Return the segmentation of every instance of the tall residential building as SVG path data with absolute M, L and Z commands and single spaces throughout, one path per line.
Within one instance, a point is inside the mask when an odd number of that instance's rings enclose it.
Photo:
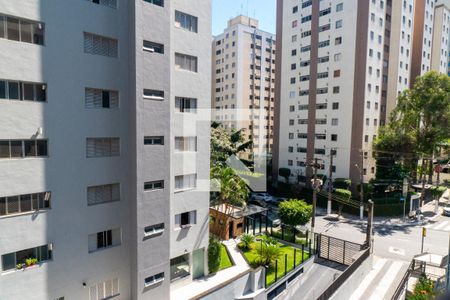
M 411 81 L 410 86 L 414 85 L 415 78 L 431 70 L 431 57 L 433 37 L 434 13 L 434 9 L 436 0 L 415 0 L 414 26 L 413 35 L 412 63 L 411 70 Z
M 273 131 L 275 80 L 275 58 L 276 52 L 275 41 L 275 35 L 258 29 L 258 20 L 240 15 L 228 21 L 228 26 L 223 33 L 214 38 L 212 49 L 212 106 L 213 110 L 212 118 L 222 124 L 225 128 L 236 129 L 243 129 L 245 138 L 252 139 L 254 146 L 253 153 L 264 154 L 271 153 L 273 142 Z
M 171 291 L 207 273 L 207 263 L 209 191 L 200 187 L 200 181 L 209 179 L 209 125 L 199 124 L 201 116 L 197 110 L 210 108 L 211 32 L 211 4 L 209 0 L 180 1 L 146 0 L 86 0 L 74 1 L 34 0 L 23 2 L 0 0 L 0 135 L 0 299 L 122 299 L 168 299 Z
M 372 157 L 372 146 L 380 126 L 387 122 L 390 111 L 395 107 L 398 93 L 411 86 L 413 79 L 431 69 L 433 25 L 435 0 L 355 0 L 323 1 L 317 0 L 289 2 L 278 0 L 277 19 L 277 83 L 275 112 L 274 173 L 283 167 L 291 169 L 292 182 L 308 181 L 313 172 L 311 165 L 315 158 L 319 159 L 319 174 L 329 174 L 330 154 L 334 153 L 333 177 L 351 178 L 353 183 L 359 183 L 362 173 L 365 181 L 375 176 L 375 163 Z M 438 25 L 443 33 L 449 25 L 448 20 Z M 442 11 L 443 18 L 449 14 Z
M 438 71 L 445 74 L 448 72 L 448 61 L 449 49 L 450 45 L 449 42 L 450 34 L 449 30 L 450 24 L 450 11 L 448 7 L 444 4 L 436 5 L 435 12 L 434 21 L 432 49 L 431 62 L 431 69 Z

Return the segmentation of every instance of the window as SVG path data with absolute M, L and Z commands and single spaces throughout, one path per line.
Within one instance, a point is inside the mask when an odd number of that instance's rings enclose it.
M 87 202 L 88 206 L 111 202 L 120 201 L 120 183 L 115 183 L 113 184 L 108 184 L 104 185 L 92 186 L 87 187 Z
M 146 278 L 145 277 L 144 283 L 145 287 L 148 287 L 156 284 L 163 281 L 164 279 L 164 272 L 151 276 Z
M 159 181 L 154 181 L 144 182 L 144 189 L 145 191 L 152 190 L 163 189 L 164 187 L 164 181 L 162 180 L 157 180 Z
M 120 245 L 121 243 L 121 230 L 122 229 L 118 228 L 117 229 L 113 229 L 99 232 L 92 234 L 89 235 L 88 240 L 89 253 L 108 248 Z
M 342 37 L 339 37 L 335 38 L 335 45 L 339 45 L 342 44 Z
M 181 191 L 185 190 L 192 189 L 196 188 L 196 184 L 197 174 L 186 174 L 188 175 L 183 175 L 175 176 L 175 191 Z
M 146 2 L 159 6 L 164 7 L 164 0 L 143 0 Z
M 37 247 L 10 253 L 2 255 L 2 271 L 16 270 L 17 265 L 22 264 L 20 265 L 25 265 L 26 259 L 31 258 L 36 258 L 39 263 L 51 260 L 52 258 L 52 251 L 53 245 L 50 244 Z
M 340 87 L 339 86 L 335 86 L 334 88 L 333 86 L 333 93 L 335 94 L 340 93 Z
M 336 5 L 336 12 L 339 12 L 343 10 L 343 3 L 340 3 Z
M 327 15 L 331 13 L 331 8 L 326 8 L 328 9 L 325 9 L 319 12 L 319 16 L 323 16 Z
M 334 70 L 333 76 L 336 77 L 334 78 L 340 77 L 341 71 L 339 70 Z
M 315 154 L 324 155 L 325 155 L 325 149 L 315 149 L 314 152 Z
M 335 110 L 339 109 L 339 103 L 337 102 L 333 102 L 332 105 L 332 109 Z
M 120 156 L 120 138 L 86 138 L 86 158 L 101 157 L 107 157 Z
M 189 112 L 194 113 L 196 112 L 197 104 L 197 99 L 192 98 L 180 97 L 175 97 L 175 112 L 191 113 Z
M 11 40 L 40 45 L 44 45 L 44 23 L 22 19 L 14 17 L 2 15 L 0 13 L 0 38 L 5 38 Z
M 298 6 L 294 6 L 292 10 L 292 13 L 297 13 L 298 11 Z
M 193 16 L 179 11 L 175 11 L 175 27 L 180 28 L 181 28 L 197 33 L 198 31 L 198 18 L 194 16 Z
M 338 137 L 337 138 L 337 134 L 331 134 L 331 141 L 337 141 Z
M 145 227 L 144 230 L 144 236 L 147 237 L 151 237 L 162 234 L 164 231 L 164 223 L 154 225 Z
M 116 8 L 117 6 L 117 0 L 88 0 L 88 1 L 93 3 L 102 5 L 107 6 L 112 8 Z
M 162 44 L 157 43 L 145 40 L 143 40 L 143 50 L 148 52 L 155 53 L 164 54 L 164 45 Z
M 90 296 L 89 300 L 105 300 L 119 295 L 119 280 L 118 278 L 114 278 L 97 284 L 90 287 L 89 292 Z
M 335 28 L 337 29 L 342 27 L 343 21 L 341 20 L 337 20 L 335 24 Z
M 338 119 L 337 118 L 333 118 L 331 121 L 331 125 L 333 126 L 337 126 L 338 124 Z
M 118 91 L 114 91 L 106 90 L 91 88 L 85 88 L 85 108 L 89 109 L 104 108 L 119 108 L 119 98 Z
M 46 102 L 46 84 L 40 83 L 21 82 L 15 81 L 9 81 L 0 79 L 0 99 L 21 100 L 25 101 L 29 101 Z
M 117 39 L 109 38 L 94 34 L 90 33 L 84 32 L 84 52 L 89 54 L 106 56 L 109 57 L 118 57 L 118 43 Z
M 311 21 L 312 17 L 313 16 L 309 15 L 301 18 L 301 23 L 305 23 L 309 21 Z
M 50 203 L 51 196 L 51 192 L 44 192 L 40 193 L 26 194 L 21 195 L 4 197 L 0 197 L 0 216 L 16 214 L 49 209 L 51 208 Z
M 193 72 L 197 72 L 197 57 L 192 56 L 178 53 L 175 53 L 175 65 L 176 69 L 180 69 L 189 71 Z
M 170 278 L 172 281 L 186 276 L 191 275 L 190 274 L 189 253 L 182 255 L 174 258 L 170 260 Z
M 186 212 L 179 214 L 175 215 L 175 226 L 178 227 L 182 228 L 191 227 L 191 226 L 196 224 L 196 211 L 189 211 L 191 212 Z
M 145 136 L 144 139 L 144 145 L 164 145 L 164 136 Z
M 342 54 L 340 53 L 336 53 L 334 56 L 334 61 L 337 62 L 341 60 L 342 56 Z
M 327 41 L 323 41 L 318 43 L 318 47 L 321 48 L 329 46 L 330 42 L 329 40 L 325 40 Z
M 196 152 L 197 150 L 197 137 L 175 137 L 175 151 L 184 152 Z
M 44 157 L 48 156 L 47 140 L 40 139 L 36 140 L 0 140 L 0 158 L 13 158 L 36 157 Z
M 163 101 L 164 99 L 164 91 L 158 90 L 148 89 L 144 89 L 143 92 L 143 98 L 146 100 L 150 100 Z

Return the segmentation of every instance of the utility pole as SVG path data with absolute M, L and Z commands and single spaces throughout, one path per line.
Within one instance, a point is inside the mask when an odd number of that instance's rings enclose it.
M 405 222 L 406 220 L 406 201 L 408 193 L 408 189 L 409 185 L 408 183 L 408 179 L 405 177 L 403 180 L 403 196 L 402 194 L 403 198 L 403 218 Z
M 371 253 L 373 252 L 373 226 L 374 208 L 374 204 L 372 200 L 369 200 L 368 203 L 368 219 L 366 233 L 366 243 L 369 248 Z
M 317 196 L 317 174 L 318 160 L 319 159 L 315 158 L 313 168 L 314 166 L 314 172 L 313 190 L 313 207 L 312 212 L 311 231 L 311 235 L 313 238 L 314 233 L 315 221 L 316 210 Z
M 330 162 L 329 175 L 328 194 L 327 211 L 327 215 L 330 215 L 332 211 L 332 201 L 333 183 L 332 175 L 333 173 L 333 163 L 334 149 L 331 149 L 330 152 Z

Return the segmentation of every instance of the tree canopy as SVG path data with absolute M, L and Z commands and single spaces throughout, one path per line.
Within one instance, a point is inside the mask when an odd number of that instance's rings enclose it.
M 396 169 L 397 174 L 390 174 L 388 172 L 382 176 L 396 175 L 403 176 L 402 172 L 415 170 L 417 160 L 421 155 L 431 157 L 437 148 L 441 145 L 446 143 L 450 137 L 450 78 L 445 74 L 440 74 L 434 71 L 430 71 L 422 76 L 417 78 L 413 87 L 404 91 L 399 95 L 397 105 L 391 114 L 387 125 L 380 127 L 378 137 L 374 143 L 374 148 L 376 150 L 376 157 L 379 162 L 377 173 L 383 174 L 382 168 L 390 168 L 394 166 L 395 162 L 401 159 L 403 160 L 403 166 L 406 170 Z
M 290 226 L 305 225 L 310 219 L 312 215 L 312 206 L 306 203 L 305 201 L 296 199 L 292 199 L 281 202 L 279 206 L 278 215 L 282 223 Z

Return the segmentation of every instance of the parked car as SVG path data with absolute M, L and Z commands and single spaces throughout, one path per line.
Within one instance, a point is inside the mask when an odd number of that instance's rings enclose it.
M 273 197 L 267 193 L 252 193 L 250 196 L 250 200 L 261 200 L 267 202 L 271 202 L 273 201 Z
M 272 222 L 272 226 L 275 227 L 277 227 L 281 225 L 281 221 L 278 217 L 277 213 L 273 211 L 269 211 L 268 214 L 268 219 Z
M 277 206 L 282 202 L 288 200 L 288 198 L 280 197 L 275 197 L 277 198 L 273 198 L 272 203 L 273 204 Z
M 448 205 L 443 208 L 443 212 L 442 214 L 443 216 L 447 216 L 450 217 L 450 205 Z

